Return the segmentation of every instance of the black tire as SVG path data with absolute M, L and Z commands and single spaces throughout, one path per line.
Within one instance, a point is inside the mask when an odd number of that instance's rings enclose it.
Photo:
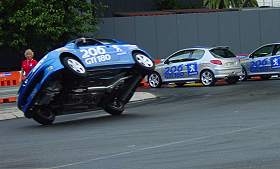
M 175 83 L 177 87 L 184 87 L 185 83 Z
M 200 75 L 200 79 L 201 83 L 205 86 L 211 86 L 215 85 L 216 81 L 216 79 L 212 71 L 208 70 L 203 70 L 205 71 L 202 71 Z M 207 77 L 205 76 L 209 76 L 209 78 L 207 81 Z M 210 78 L 211 76 L 211 80 Z
M 154 72 L 153 72 L 149 74 L 148 78 L 148 82 L 150 86 L 150 87 L 155 88 L 160 88 L 162 84 L 162 80 L 160 75 L 158 74 L 160 73 Z
M 117 116 L 122 114 L 124 110 L 124 104 L 122 102 L 115 100 L 113 102 L 106 104 L 103 108 L 106 112 L 114 116 Z
M 50 125 L 54 122 L 55 118 L 55 116 L 54 112 L 50 109 L 46 107 L 38 107 L 36 108 L 35 108 L 33 113 L 32 118 L 37 122 L 43 125 Z
M 140 52 L 134 52 L 133 54 L 133 58 L 135 62 L 135 67 L 144 75 L 151 73 L 154 69 L 155 68 L 155 64 L 153 60 L 145 54 Z
M 66 71 L 66 73 L 68 73 L 75 76 L 76 77 L 85 77 L 87 74 L 86 70 L 83 64 L 78 60 L 73 57 L 67 56 L 62 58 L 62 63 L 65 67 Z M 75 66 L 76 64 L 76 68 Z
M 261 75 L 262 80 L 268 80 L 272 77 L 270 75 Z
M 239 81 L 239 77 L 231 77 L 227 79 L 226 78 L 226 82 L 229 84 L 235 84 Z
M 243 66 L 242 68 L 242 72 L 244 75 L 243 76 L 239 76 L 239 80 L 242 81 L 246 81 L 248 78 L 247 72 L 245 68 Z

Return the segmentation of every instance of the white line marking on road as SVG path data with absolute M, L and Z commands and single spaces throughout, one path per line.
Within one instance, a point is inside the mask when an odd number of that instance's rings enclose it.
M 163 144 L 152 146 L 141 148 L 136 149 L 129 151 L 127 151 L 110 155 L 106 156 L 103 156 L 86 160 L 67 164 L 63 165 L 56 166 L 52 167 L 47 167 L 50 169 L 55 169 L 62 168 L 84 164 L 91 162 L 100 160 L 104 160 L 112 158 L 130 154 L 140 152 L 147 150 L 149 150 L 166 147 L 184 143 L 192 142 L 210 138 L 214 137 L 227 135 L 239 133 L 257 129 L 265 128 L 270 127 L 275 125 L 279 125 L 280 123 L 272 123 L 269 125 L 262 125 L 246 128 L 240 129 L 222 133 L 217 134 L 208 136 L 204 136 L 178 141 L 171 142 Z

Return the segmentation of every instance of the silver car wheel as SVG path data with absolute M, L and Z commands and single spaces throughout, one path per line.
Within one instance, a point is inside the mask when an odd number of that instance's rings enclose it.
M 239 76 L 239 80 L 241 81 L 245 81 L 247 77 L 246 72 L 244 68 L 242 68 L 242 75 Z
M 242 81 L 245 79 L 245 75 L 244 74 L 240 76 L 239 75 L 239 80 Z
M 204 71 L 201 76 L 201 80 L 203 84 L 203 85 L 208 86 L 212 84 L 214 80 L 213 74 L 212 73 L 208 71 Z
M 156 74 L 151 74 L 149 77 L 148 82 L 149 80 L 149 84 L 150 86 L 155 88 L 159 85 L 160 81 L 160 77 Z
M 145 55 L 141 54 L 136 54 L 135 59 L 136 57 L 137 62 L 146 67 L 150 68 L 154 66 L 153 61 Z
M 86 72 L 84 67 L 81 63 L 74 59 L 71 58 L 67 60 L 67 64 L 76 72 L 82 74 Z

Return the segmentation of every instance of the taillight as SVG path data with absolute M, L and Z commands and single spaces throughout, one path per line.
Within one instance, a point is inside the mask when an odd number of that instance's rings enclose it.
M 212 64 L 221 65 L 222 65 L 222 62 L 219 60 L 212 60 L 210 61 Z

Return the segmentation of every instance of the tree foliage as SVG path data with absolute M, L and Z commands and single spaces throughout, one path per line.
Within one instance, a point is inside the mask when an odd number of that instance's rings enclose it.
M 231 8 L 235 8 L 252 7 L 258 7 L 258 5 L 257 0 L 204 0 L 204 6 L 209 8 L 216 9 Z
M 155 3 L 156 1 L 156 5 L 157 5 L 159 10 L 175 9 L 177 9 L 179 6 L 180 5 L 178 1 L 176 0 L 156 0 Z
M 94 12 L 103 5 L 91 3 L 86 0 L 59 0 L 61 1 L 53 0 L 0 0 L 0 46 L 4 46 L 10 48 L 21 51 L 27 48 L 30 48 L 42 51 L 43 50 L 48 50 L 62 42 L 64 42 L 74 37 L 83 35 L 83 34 L 95 31 L 98 20 Z

